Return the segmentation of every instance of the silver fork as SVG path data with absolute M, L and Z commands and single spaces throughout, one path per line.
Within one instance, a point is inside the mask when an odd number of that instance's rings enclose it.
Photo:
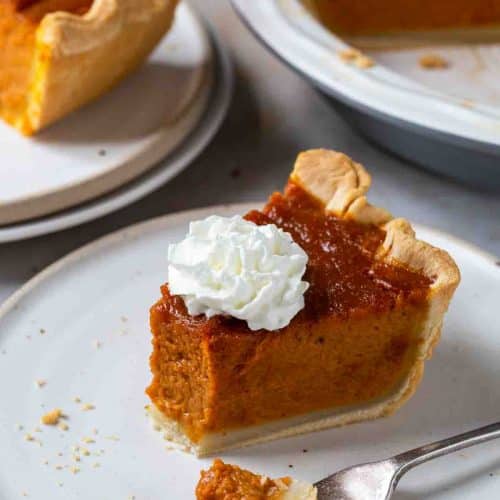
M 321 480 L 315 484 L 318 491 L 318 500 L 386 500 L 390 499 L 401 477 L 412 468 L 430 460 L 462 449 L 500 437 L 500 422 L 490 425 L 420 447 L 400 454 L 385 460 L 354 466 L 340 471 Z

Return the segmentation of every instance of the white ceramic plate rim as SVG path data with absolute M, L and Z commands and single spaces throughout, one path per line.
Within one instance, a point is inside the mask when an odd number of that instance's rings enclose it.
M 32 221 L 0 227 L 0 244 L 27 239 L 69 228 L 98 218 L 120 209 L 137 201 L 162 186 L 187 167 L 200 154 L 213 138 L 220 127 L 228 111 L 231 100 L 234 80 L 233 69 L 229 54 L 215 31 L 210 27 L 206 21 L 199 20 L 207 31 L 213 47 L 214 55 L 214 84 L 208 107 L 194 131 L 158 166 L 135 180 L 116 190 L 101 197 L 68 210 Z
M 356 103 L 399 120 L 419 125 L 428 129 L 493 145 L 500 145 L 500 109 L 491 106 L 476 104 L 471 108 L 463 105 L 463 100 L 434 91 L 405 78 L 379 65 L 369 70 L 361 70 L 349 65 L 338 63 L 336 52 L 347 47 L 346 43 L 325 29 L 299 4 L 299 0 L 256 0 L 250 3 L 243 0 L 231 0 L 238 14 L 264 43 L 289 64 L 324 88 Z M 296 14 L 287 15 L 291 10 Z
M 216 205 L 168 214 L 137 223 L 118 230 L 95 240 L 73 251 L 50 265 L 29 280 L 0 305 L 0 319 L 10 311 L 27 295 L 44 281 L 70 265 L 81 260 L 95 252 L 108 247 L 119 241 L 126 241 L 127 237 L 132 236 L 136 237 L 147 232 L 154 231 L 156 227 L 165 227 L 202 218 L 211 214 L 224 212 L 245 213 L 259 206 L 263 206 L 264 202 L 252 202 L 235 204 Z M 472 253 L 489 265 L 496 266 L 499 261 L 497 257 L 466 241 L 442 231 L 419 224 L 412 224 L 416 232 L 424 231 L 428 234 L 444 238 L 467 251 Z

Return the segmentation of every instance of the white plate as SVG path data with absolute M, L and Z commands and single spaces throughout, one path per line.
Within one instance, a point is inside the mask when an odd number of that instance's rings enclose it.
M 114 90 L 32 138 L 25 137 L 4 123 L 0 123 L 0 148 L 2 155 L 0 166 L 0 224 L 7 224 L 45 215 L 91 199 L 118 187 L 145 172 L 178 146 L 194 129 L 205 111 L 213 80 L 213 53 L 209 35 L 202 22 L 188 5 L 183 3 L 179 6 L 171 32 L 161 42 L 144 65 Z
M 208 106 L 194 129 L 177 148 L 168 155 L 160 164 L 141 176 L 118 189 L 84 204 L 45 217 L 16 224 L 0 226 L 0 243 L 15 241 L 33 237 L 72 227 L 97 218 L 119 209 L 136 201 L 150 193 L 164 184 L 189 165 L 204 149 L 216 133 L 227 113 L 232 95 L 233 83 L 233 75 L 231 62 L 228 53 L 216 34 L 208 26 L 204 25 L 209 35 L 213 52 L 214 66 L 214 82 L 210 92 Z
M 0 499 L 19 498 L 24 490 L 32 499 L 124 499 L 133 494 L 137 500 L 155 499 L 190 500 L 201 468 L 210 463 L 176 451 L 169 451 L 144 414 L 143 407 L 148 401 L 143 391 L 150 379 L 148 357 L 151 350 L 147 308 L 159 297 L 159 288 L 166 276 L 166 250 L 168 243 L 182 238 L 189 221 L 215 213 L 226 215 L 248 211 L 249 205 L 205 208 L 163 217 L 122 230 L 80 249 L 51 266 L 30 281 L 0 308 L 0 464 Z M 464 276 L 448 313 L 441 343 L 428 363 L 424 380 L 415 397 L 391 418 L 311 434 L 231 452 L 222 456 L 227 460 L 275 476 L 290 474 L 313 481 L 349 464 L 380 458 L 499 419 L 500 337 L 498 310 L 500 291 L 500 269 L 494 259 L 462 241 L 419 226 L 419 236 L 452 252 Z M 492 442 L 419 467 L 402 480 L 397 498 L 407 500 L 430 498 L 498 499 L 500 488 L 500 446 Z M 69 431 L 44 427 L 42 433 L 32 433 L 44 446 L 23 440 L 24 433 L 32 432 L 45 410 L 60 406 L 68 416 Z M 104 449 L 102 456 L 82 456 L 78 475 L 54 466 L 71 464 L 71 447 L 87 435 L 97 442 L 83 445 L 93 452 Z M 82 412 L 72 399 L 76 396 L 96 406 L 94 411 Z M 48 381 L 42 389 L 35 386 L 36 378 Z M 118 436 L 119 441 L 108 440 L 106 436 Z M 15 430 L 18 423 L 24 426 L 24 430 Z M 94 341 L 103 343 L 97 349 Z
M 500 189 L 500 94 L 498 85 L 500 62 L 500 45 L 468 46 L 457 48 L 448 46 L 438 47 L 437 52 L 451 61 L 451 68 L 440 71 L 425 71 L 418 66 L 418 55 L 423 52 L 436 52 L 436 48 L 383 52 L 373 51 L 375 58 L 379 63 L 366 71 L 340 61 L 337 53 L 348 46 L 345 41 L 328 31 L 304 8 L 300 0 L 231 0 L 237 12 L 257 37 L 271 50 L 294 69 L 309 79 L 324 93 L 333 98 L 338 109 L 361 131 L 388 149 L 427 167 L 484 187 Z

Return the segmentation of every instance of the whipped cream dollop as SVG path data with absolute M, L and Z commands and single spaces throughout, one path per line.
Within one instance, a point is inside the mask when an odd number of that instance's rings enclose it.
M 309 285 L 302 278 L 305 272 L 308 256 L 290 235 L 273 224 L 259 226 L 238 216 L 230 217 L 211 216 L 205 219 L 191 223 L 186 237 L 180 243 L 168 245 L 168 278 L 170 292 L 183 298 L 189 314 L 194 315 L 204 314 L 208 317 L 219 314 L 231 316 L 246 321 L 251 330 L 265 329 L 273 331 L 286 326 L 304 306 L 304 294 Z

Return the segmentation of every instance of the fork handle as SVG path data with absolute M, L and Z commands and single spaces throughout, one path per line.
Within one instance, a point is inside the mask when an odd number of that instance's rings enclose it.
M 393 459 L 398 469 L 399 476 L 416 466 L 433 459 L 471 446 L 495 439 L 500 437 L 500 421 L 477 429 L 413 449 L 395 456 Z

